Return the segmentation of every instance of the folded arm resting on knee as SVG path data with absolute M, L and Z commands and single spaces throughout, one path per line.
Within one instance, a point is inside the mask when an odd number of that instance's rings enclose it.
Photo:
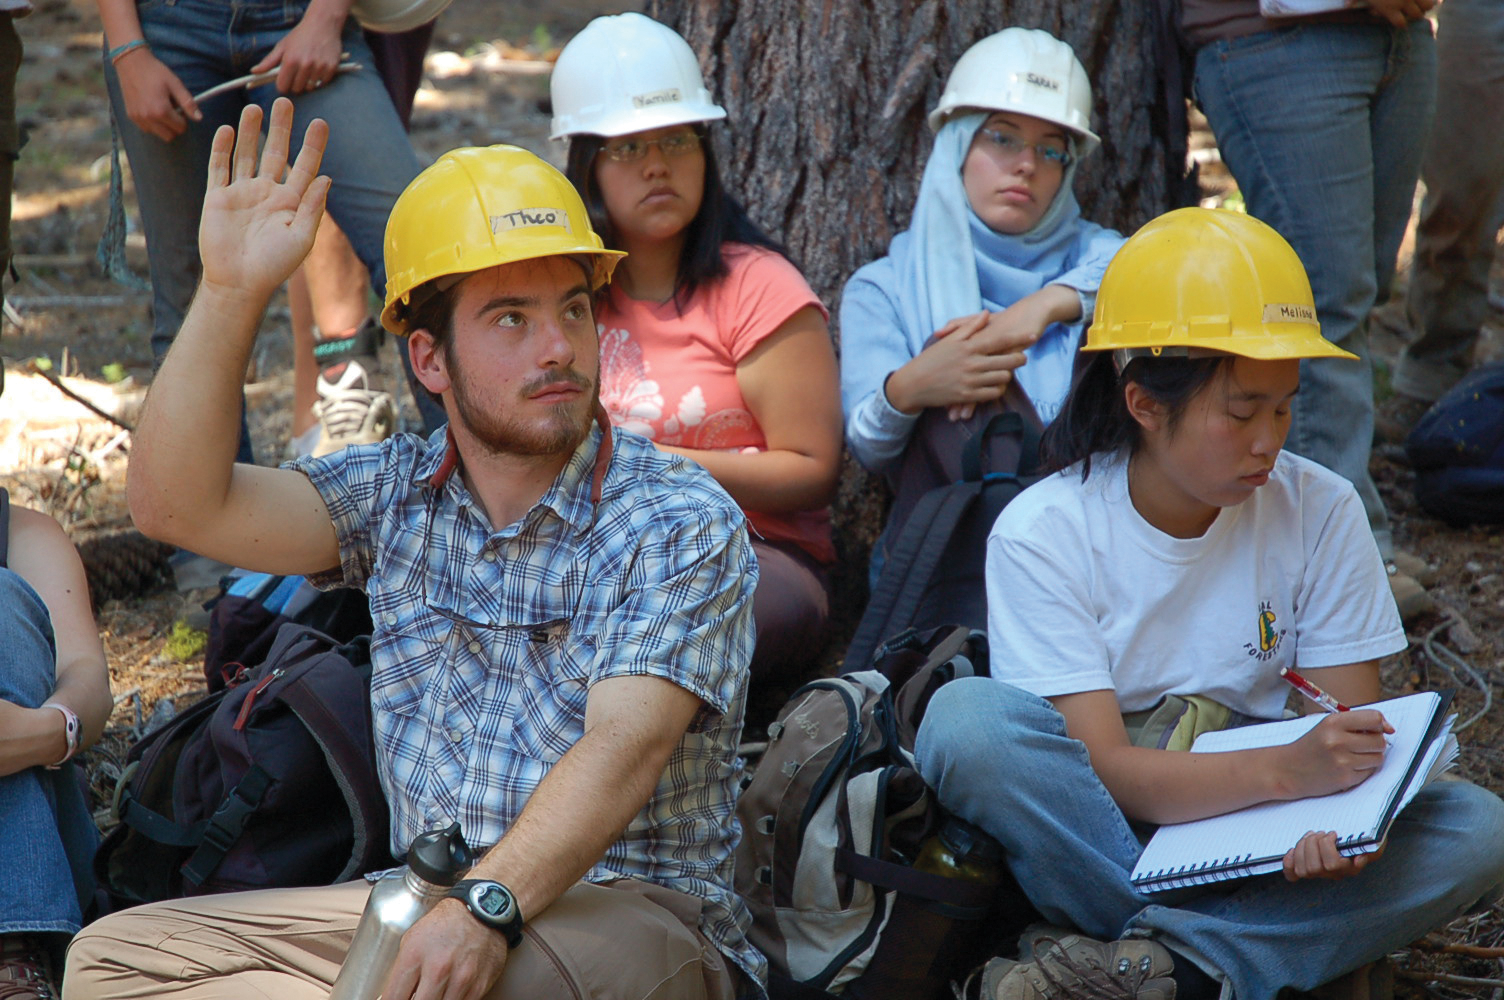
M 524 919 L 532 919 L 589 871 L 648 801 L 669 758 L 703 705 L 699 698 L 665 679 L 633 676 L 601 679 L 590 689 L 584 736 L 562 757 L 532 795 L 513 828 L 465 877 L 497 880 L 512 890 Z M 384 996 L 389 1000 L 473 1000 L 485 994 L 503 974 L 508 952 L 502 935 L 478 923 L 459 901 L 449 900 L 440 904 L 406 934 Z

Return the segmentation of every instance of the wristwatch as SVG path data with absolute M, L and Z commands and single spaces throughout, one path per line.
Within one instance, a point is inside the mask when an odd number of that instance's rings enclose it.
M 502 933 L 506 940 L 509 948 L 515 949 L 523 940 L 523 919 L 512 892 L 505 886 L 493 880 L 461 880 L 446 893 L 446 897 L 459 899 L 464 902 L 472 915 L 483 924 Z

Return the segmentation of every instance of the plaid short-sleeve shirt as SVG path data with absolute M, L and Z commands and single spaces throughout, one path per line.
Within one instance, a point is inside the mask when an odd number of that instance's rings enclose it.
M 586 876 L 591 882 L 636 877 L 704 899 L 701 930 L 758 983 L 765 979 L 765 961 L 744 939 L 750 917 L 732 887 L 733 848 L 740 831 L 733 810 L 741 764 L 736 755 L 752 648 L 751 597 L 758 576 L 740 510 L 701 468 L 661 452 L 636 435 L 616 432 L 598 504 L 591 504 L 592 477 L 603 434 L 597 426 L 535 506 L 519 520 L 496 531 L 457 475 L 435 478 L 451 446 L 442 431 L 425 441 L 413 434 L 293 464 L 321 493 L 338 533 L 342 565 L 314 582 L 365 588 L 374 620 L 372 704 L 381 781 L 392 811 L 392 850 L 400 855 L 418 833 L 458 820 L 470 844 L 489 847 L 506 833 L 548 771 L 583 735 L 587 693 L 598 679 L 636 675 L 665 678 L 701 698 L 704 707 L 668 763 L 650 801 Z

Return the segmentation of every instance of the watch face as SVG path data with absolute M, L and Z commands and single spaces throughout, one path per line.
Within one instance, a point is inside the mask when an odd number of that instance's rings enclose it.
M 476 908 L 496 920 L 505 920 L 509 918 L 513 909 L 513 901 L 509 893 L 499 885 L 492 883 L 475 886 L 471 892 L 471 899 Z

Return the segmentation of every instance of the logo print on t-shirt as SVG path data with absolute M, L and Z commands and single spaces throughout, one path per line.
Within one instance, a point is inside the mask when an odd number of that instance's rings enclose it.
M 1244 643 L 1244 647 L 1249 656 L 1253 656 L 1262 661 L 1268 661 L 1276 655 L 1287 629 L 1275 629 L 1277 618 L 1273 610 L 1271 602 L 1265 601 L 1260 603 L 1257 625 L 1257 642 Z

